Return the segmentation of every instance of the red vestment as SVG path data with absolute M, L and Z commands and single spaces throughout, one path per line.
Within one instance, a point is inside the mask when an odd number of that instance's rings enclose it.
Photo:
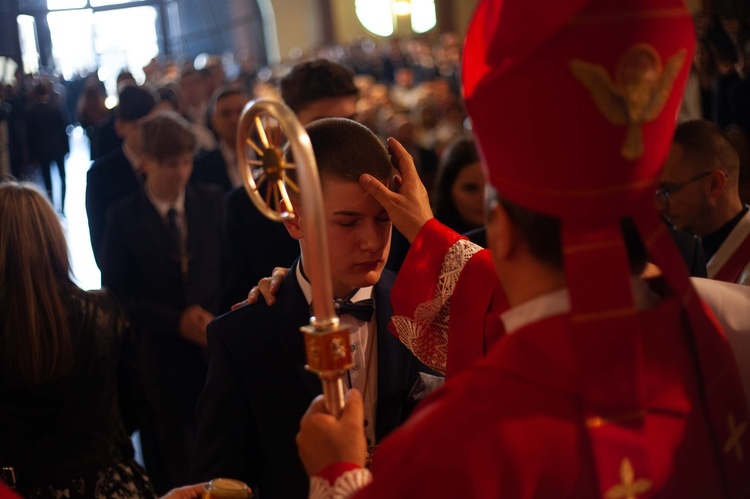
M 486 338 L 497 337 L 497 328 L 488 334 L 470 322 L 462 329 L 459 318 L 489 316 L 488 307 L 504 302 L 487 250 L 453 250 L 464 257 L 445 257 L 461 238 L 433 220 L 421 230 L 393 289 L 394 324 L 409 324 L 410 344 L 430 359 L 429 349 L 444 343 L 428 339 L 444 329 L 429 326 L 422 304 L 434 301 L 442 303 L 443 312 L 431 315 L 451 322 L 447 370 L 452 373 L 444 389 L 426 401 L 401 430 L 386 440 L 373 461 L 374 482 L 360 494 L 365 497 L 598 497 L 599 491 L 622 485 L 643 488 L 635 497 L 747 497 L 750 493 L 750 460 L 744 459 L 750 449 L 744 401 L 740 393 L 722 414 L 731 419 L 727 435 L 711 435 L 701 403 L 708 388 L 696 376 L 696 358 L 685 338 L 684 322 L 676 300 L 668 297 L 653 309 L 639 313 L 637 333 L 645 355 L 645 415 L 636 428 L 628 427 L 628 414 L 613 418 L 628 430 L 627 435 L 605 420 L 585 419 L 579 404 L 579 379 L 568 313 L 526 326 L 492 345 Z M 585 430 L 597 426 L 613 444 L 609 478 L 599 477 L 593 459 Z M 468 299 L 442 300 L 440 284 L 444 271 L 457 272 L 453 289 L 476 290 Z M 640 453 L 646 452 L 649 469 L 635 469 L 622 450 L 630 445 Z M 728 483 L 721 481 L 717 453 L 735 455 L 734 469 L 727 471 Z M 698 342 L 718 351 L 728 351 L 724 336 L 702 337 Z M 453 345 L 463 342 L 475 346 L 452 357 Z M 479 358 L 488 346 L 488 356 L 469 366 L 472 355 Z M 452 268 L 449 260 L 463 261 L 462 270 Z M 702 375 L 713 379 L 714 374 L 704 371 Z

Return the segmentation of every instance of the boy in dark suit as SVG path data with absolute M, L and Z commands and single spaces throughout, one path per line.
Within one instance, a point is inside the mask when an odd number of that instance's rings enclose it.
M 317 376 L 303 369 L 306 362 L 303 338 L 299 328 L 309 322 L 312 291 L 304 272 L 310 258 L 301 221 L 306 214 L 298 212 L 298 217 L 285 223 L 288 233 L 300 242 L 301 257 L 290 270 L 272 308 L 263 303 L 237 309 L 211 322 L 208 327 L 210 359 L 208 379 L 197 409 L 198 431 L 192 466 L 192 481 L 202 481 L 221 476 L 246 481 L 264 499 L 272 497 L 287 498 L 308 497 L 308 480 L 297 454 L 295 439 L 300 419 L 310 401 L 322 391 Z M 337 300 L 374 300 L 374 315 L 357 317 L 341 311 L 341 321 L 350 324 L 353 365 L 344 381 L 364 394 L 366 436 L 370 446 L 375 445 L 407 417 L 409 411 L 409 391 L 422 372 L 428 371 L 386 328 L 392 313 L 389 293 L 395 275 L 384 269 L 390 246 L 391 224 L 386 212 L 358 184 L 359 175 L 368 173 L 387 183 L 391 176 L 391 165 L 387 152 L 375 135 L 362 125 L 342 117 L 318 120 L 307 127 L 320 173 L 324 200 L 325 222 L 334 295 Z
M 147 88 L 131 84 L 121 89 L 119 95 L 119 104 L 115 112 L 114 128 L 123 141 L 121 146 L 96 159 L 87 173 L 86 198 L 86 207 L 92 248 L 97 264 L 101 269 L 102 242 L 105 230 L 105 223 L 108 210 L 114 203 L 137 191 L 142 187 L 144 172 L 141 167 L 142 146 L 140 124 L 143 119 L 154 111 L 157 103 L 157 96 Z
M 214 93 L 209 104 L 209 110 L 211 117 L 211 124 L 218 136 L 217 148 L 196 157 L 191 182 L 217 185 L 225 192 L 229 192 L 233 189 L 242 186 L 242 180 L 237 166 L 236 147 L 237 131 L 242 111 L 251 97 L 242 89 L 237 87 L 222 87 Z
M 186 121 L 174 112 L 160 112 L 142 122 L 142 165 L 147 174 L 145 186 L 109 209 L 102 251 L 102 283 L 114 292 L 128 313 L 141 338 L 144 379 L 150 410 L 141 427 L 141 438 L 146 465 L 157 492 L 163 493 L 175 486 L 186 484 L 195 427 L 195 406 L 205 381 L 207 364 L 205 360 L 206 326 L 216 312 L 219 283 L 220 221 L 223 202 L 221 192 L 213 187 L 187 185 L 191 174 L 195 139 Z
M 225 250 L 222 256 L 222 284 L 220 306 L 223 312 L 247 296 L 247 292 L 262 278 L 271 274 L 274 267 L 281 266 L 288 267 L 299 255 L 299 247 L 280 225 L 269 220 L 256 209 L 242 188 L 227 194 L 224 226 Z M 296 65 L 280 82 L 282 99 L 297 116 L 303 126 L 317 119 L 331 117 L 342 117 L 351 118 L 355 116 L 358 91 L 353 79 L 354 75 L 349 69 L 339 64 L 323 59 L 316 59 Z M 265 234 L 262 238 L 257 234 Z

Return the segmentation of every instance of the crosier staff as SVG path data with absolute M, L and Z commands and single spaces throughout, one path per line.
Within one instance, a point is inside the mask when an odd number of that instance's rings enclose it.
M 330 272 L 321 186 L 316 163 L 310 140 L 304 128 L 290 109 L 282 103 L 269 100 L 257 100 L 247 104 L 243 110 L 239 125 L 236 145 L 239 171 L 245 188 L 256 207 L 271 220 L 284 221 L 296 216 L 289 198 L 289 189 L 299 193 L 305 216 L 302 223 L 309 248 L 310 262 L 305 261 L 305 270 L 310 280 L 313 296 L 313 315 L 310 319 L 310 325 L 300 328 L 304 335 L 308 370 L 316 373 L 321 379 L 326 410 L 338 418 L 344 406 L 344 390 L 343 377 L 352 364 L 348 326 L 342 326 L 335 312 Z M 282 148 L 282 133 L 291 148 L 295 163 L 286 162 Z M 287 176 L 287 172 L 294 168 L 299 185 Z

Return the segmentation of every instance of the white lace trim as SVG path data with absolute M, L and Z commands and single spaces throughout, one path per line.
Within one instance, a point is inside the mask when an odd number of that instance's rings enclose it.
M 338 477 L 332 486 L 327 479 L 316 477 L 312 477 L 310 481 L 310 488 L 309 499 L 347 499 L 352 497 L 360 490 L 369 484 L 372 480 L 372 474 L 368 469 L 362 468 L 347 471 Z
M 439 274 L 438 283 L 434 296 L 430 301 L 422 303 L 415 309 L 414 318 L 393 315 L 392 320 L 402 343 L 422 362 L 429 367 L 442 373 L 446 371 L 447 360 L 450 299 L 463 269 L 467 262 L 483 248 L 463 239 L 453 244 L 449 249 L 445 257 Z

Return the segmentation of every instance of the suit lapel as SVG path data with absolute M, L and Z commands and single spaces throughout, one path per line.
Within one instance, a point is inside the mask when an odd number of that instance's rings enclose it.
M 308 324 L 310 315 L 309 306 L 299 285 L 296 274 L 298 260 L 290 269 L 279 291 L 273 310 L 278 316 L 279 324 L 284 324 L 279 330 L 276 336 L 282 344 L 283 349 L 286 353 L 288 362 L 293 366 L 306 390 L 311 397 L 319 395 L 322 391 L 321 384 L 317 376 L 305 369 L 306 355 L 303 335 L 299 329 L 300 326 Z
M 376 438 L 378 442 L 388 433 L 401 423 L 404 403 L 407 395 L 412 356 L 406 348 L 387 328 L 389 322 L 393 313 L 390 297 L 390 291 L 396 276 L 392 272 L 385 270 L 373 290 L 376 306 L 378 353 L 378 392 Z
M 187 184 L 185 194 L 185 202 L 184 206 L 185 212 L 185 219 L 187 234 L 187 248 L 188 258 L 191 260 L 195 259 L 200 253 L 201 243 L 205 234 L 203 230 L 203 212 L 198 204 L 195 194 L 191 186 Z
M 176 264 L 177 250 L 176 242 L 172 240 L 161 217 L 154 206 L 149 200 L 144 190 L 141 190 L 138 202 L 142 215 L 142 223 L 145 236 L 144 241 L 152 241 L 160 247 L 160 253 L 168 256 L 170 260 Z

